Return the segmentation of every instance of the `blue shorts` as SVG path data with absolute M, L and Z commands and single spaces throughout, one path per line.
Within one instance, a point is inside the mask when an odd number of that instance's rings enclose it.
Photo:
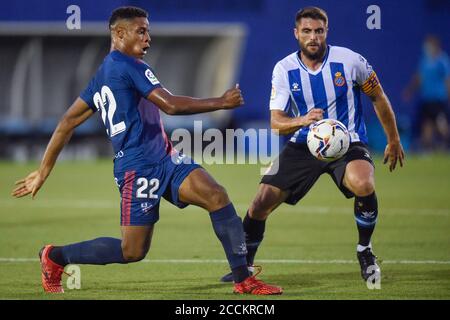
M 145 169 L 129 170 L 121 173 L 117 173 L 115 178 L 121 194 L 121 226 L 133 226 L 154 225 L 159 219 L 159 204 L 162 197 L 180 208 L 184 208 L 188 205 L 179 201 L 178 192 L 180 186 L 189 173 L 196 169 L 202 167 L 185 155 L 176 154 L 167 157 L 159 163 Z

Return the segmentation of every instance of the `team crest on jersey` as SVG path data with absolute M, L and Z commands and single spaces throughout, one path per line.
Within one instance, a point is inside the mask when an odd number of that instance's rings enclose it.
M 155 85 L 160 83 L 158 79 L 156 77 L 149 68 L 145 71 L 145 75 L 152 84 Z
M 339 87 L 343 86 L 345 83 L 345 79 L 342 74 L 341 72 L 336 72 L 335 75 L 334 80 L 334 84 Z

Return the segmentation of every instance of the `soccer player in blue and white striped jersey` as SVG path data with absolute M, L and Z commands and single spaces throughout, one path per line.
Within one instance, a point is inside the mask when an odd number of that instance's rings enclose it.
M 307 7 L 296 14 L 294 34 L 300 45 L 300 50 L 289 55 L 276 64 L 273 72 L 270 104 L 271 116 L 271 127 L 283 135 L 294 133 L 272 167 L 262 179 L 259 190 L 244 219 L 244 226 L 248 250 L 247 261 L 252 264 L 258 247 L 262 241 L 267 217 L 283 202 L 293 205 L 303 198 L 323 173 L 328 173 L 341 191 L 348 198 L 355 198 L 354 212 L 359 235 L 357 254 L 363 279 L 367 280 L 374 271 L 379 275 L 380 271 L 372 252 L 371 239 L 377 219 L 377 201 L 374 185 L 374 166 L 367 147 L 368 142 L 361 101 L 361 91 L 370 98 L 386 134 L 388 143 L 385 151 L 384 162 L 389 161 L 391 172 L 398 162 L 403 165 L 404 155 L 391 105 L 383 90 L 375 72 L 365 58 L 347 48 L 327 45 L 328 21 L 327 15 L 322 9 L 315 7 Z M 330 118 L 339 120 L 347 126 L 351 137 L 350 148 L 344 157 L 332 162 L 324 162 L 313 157 L 307 148 L 306 141 L 309 125 L 323 118 Z M 230 275 L 225 275 L 221 281 L 230 280 Z

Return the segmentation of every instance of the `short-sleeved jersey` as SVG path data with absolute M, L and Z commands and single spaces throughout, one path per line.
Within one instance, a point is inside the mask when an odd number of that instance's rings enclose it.
M 272 78 L 272 91 L 270 101 L 270 110 L 282 110 L 292 117 L 305 116 L 312 108 L 320 108 L 324 110 L 324 118 L 330 118 L 339 120 L 348 128 L 352 142 L 359 141 L 368 144 L 365 124 L 363 118 L 363 112 L 361 103 L 360 92 L 370 94 L 379 84 L 378 78 L 370 65 L 364 57 L 346 48 L 334 46 L 328 46 L 324 60 L 320 68 L 315 71 L 309 70 L 302 62 L 299 56 L 300 51 L 290 54 L 275 65 Z M 309 127 L 303 127 L 293 134 L 291 141 L 297 143 L 306 143 Z
M 440 101 L 444 102 L 448 100 L 448 95 L 446 83 L 450 77 L 450 60 L 446 53 L 443 52 L 436 57 L 431 57 L 426 53 L 422 58 L 419 67 L 419 72 L 421 80 L 421 100 L 428 102 L 435 102 Z
M 115 172 L 121 172 L 132 169 L 146 168 L 159 162 L 171 153 L 172 146 L 166 135 L 160 116 L 158 108 L 146 99 L 150 92 L 161 85 L 150 67 L 144 61 L 130 57 L 118 51 L 113 51 L 108 54 L 85 90 L 80 94 L 80 98 L 84 100 L 92 110 L 96 111 L 100 110 L 102 119 L 105 125 L 106 131 L 112 143 L 115 154 L 114 165 Z

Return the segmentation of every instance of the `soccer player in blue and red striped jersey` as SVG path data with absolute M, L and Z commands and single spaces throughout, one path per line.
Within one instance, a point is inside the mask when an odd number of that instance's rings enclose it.
M 61 276 L 67 264 L 85 264 L 102 265 L 114 263 L 128 263 L 142 260 L 149 250 L 154 227 L 159 218 L 159 204 L 162 197 L 181 208 L 191 204 L 201 207 L 209 212 L 215 234 L 221 242 L 233 274 L 234 292 L 260 295 L 281 294 L 282 288 L 268 285 L 250 275 L 247 268 L 245 239 L 241 220 L 229 199 L 225 189 L 214 180 L 204 169 L 187 157 L 177 152 L 172 146 L 165 133 L 159 114 L 159 110 L 171 115 L 190 114 L 235 108 L 244 103 L 239 87 L 227 90 L 222 97 L 205 99 L 173 95 L 161 85 L 152 68 L 142 60 L 150 46 L 149 24 L 147 11 L 134 7 L 121 7 L 113 12 L 109 22 L 112 43 L 111 50 L 88 85 L 61 119 L 48 145 L 39 169 L 16 183 L 17 187 L 13 191 L 13 196 L 22 197 L 31 194 L 33 198 L 43 185 L 54 166 L 60 152 L 71 137 L 73 130 L 99 110 L 108 135 L 112 143 L 115 154 L 114 165 L 114 174 L 121 196 L 121 225 L 122 239 L 103 237 L 87 241 L 61 246 L 45 245 L 40 252 L 43 288 L 47 292 L 63 292 Z

